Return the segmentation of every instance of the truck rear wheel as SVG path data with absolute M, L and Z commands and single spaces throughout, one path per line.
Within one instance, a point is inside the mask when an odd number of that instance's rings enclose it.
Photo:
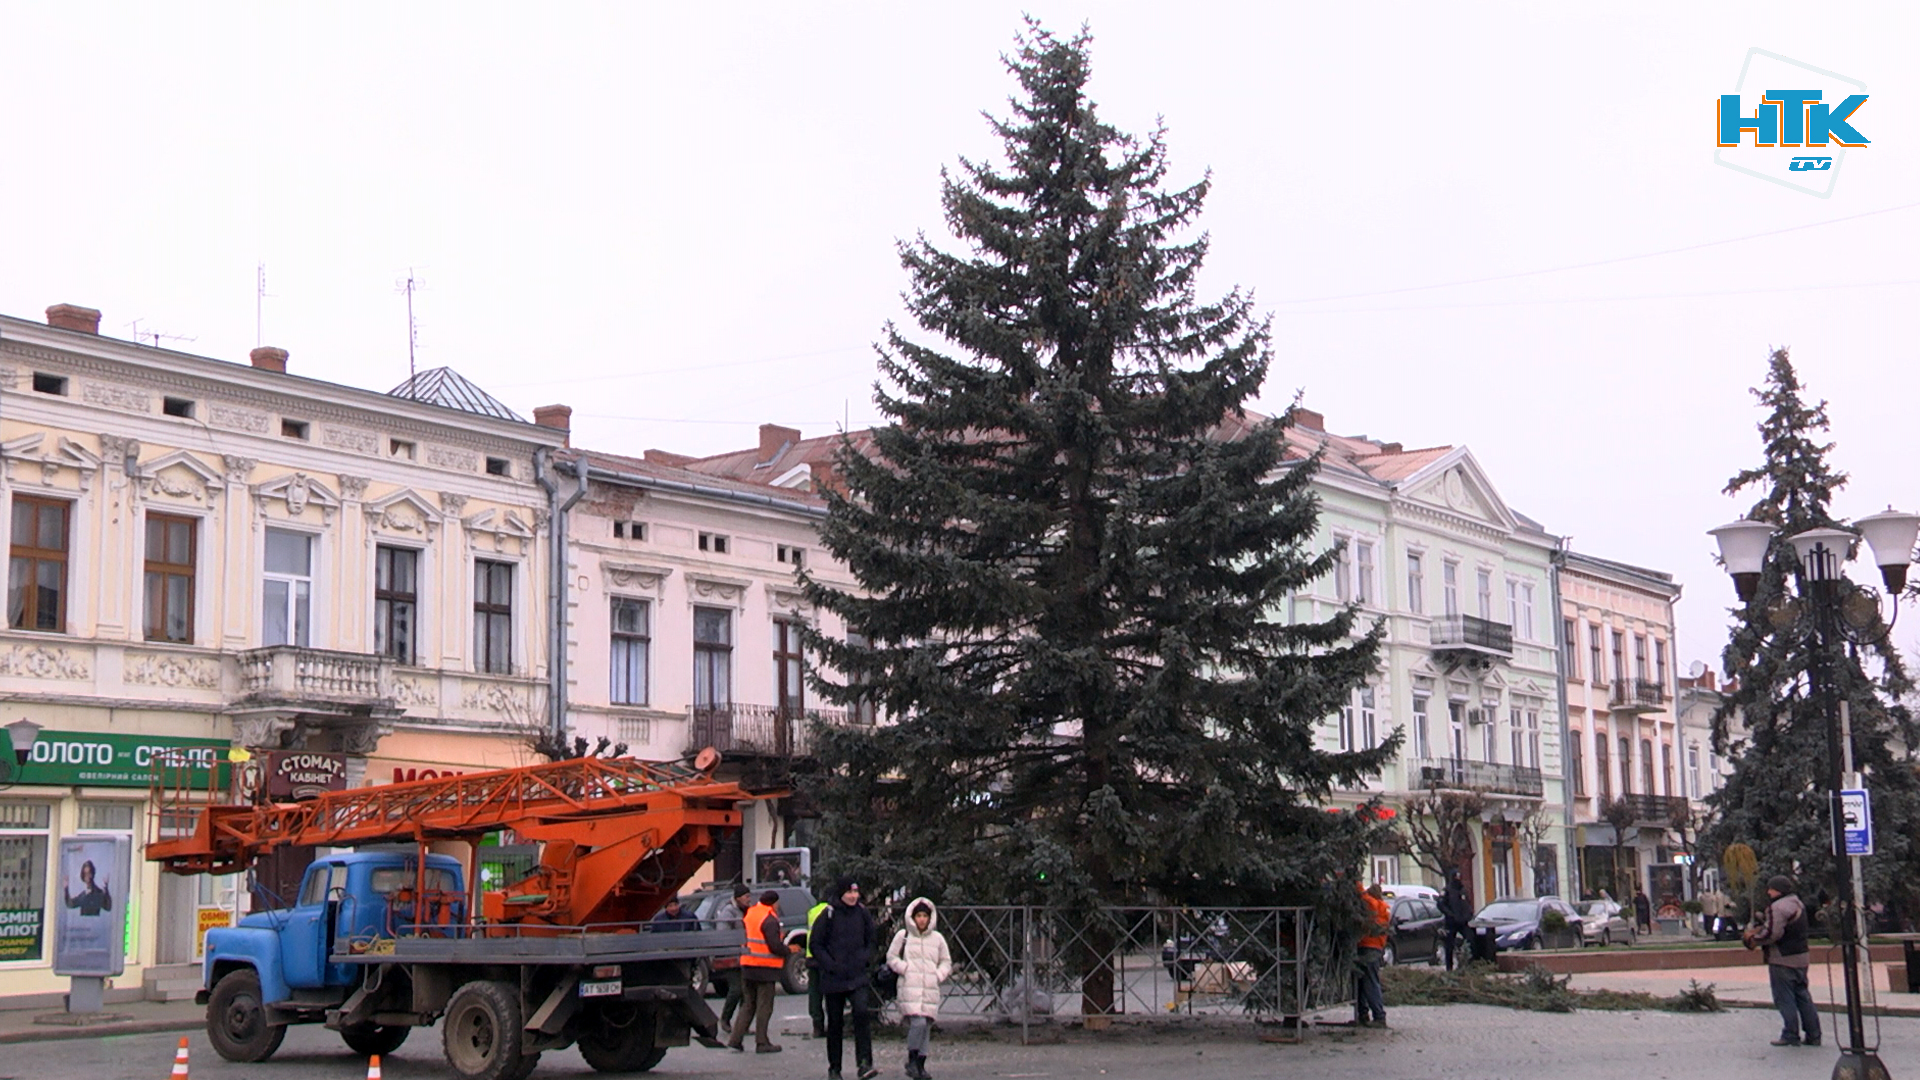
M 218 1054 L 227 1060 L 237 1062 L 262 1062 L 272 1056 L 284 1039 L 286 1027 L 268 1023 L 258 975 L 252 968 L 231 971 L 219 980 L 209 998 L 207 1017 L 207 1036 Z
M 348 1047 L 363 1056 L 387 1055 L 398 1049 L 408 1038 L 412 1029 L 406 1026 L 385 1026 L 367 1023 L 341 1028 L 341 1034 Z
M 806 994 L 809 990 L 811 973 L 806 966 L 804 955 L 799 950 L 789 954 L 782 971 L 781 980 L 782 987 L 788 994 Z
M 657 1017 L 654 1012 L 623 1003 L 600 1008 L 594 1016 L 587 1018 L 578 1046 L 583 1058 L 595 1071 L 611 1073 L 645 1072 L 664 1059 L 666 1048 L 657 1046 Z
M 443 1045 L 447 1062 L 462 1080 L 521 1080 L 539 1057 L 523 1053 L 521 1011 L 517 990 L 503 982 L 475 981 L 464 984 L 451 997 L 444 1016 Z

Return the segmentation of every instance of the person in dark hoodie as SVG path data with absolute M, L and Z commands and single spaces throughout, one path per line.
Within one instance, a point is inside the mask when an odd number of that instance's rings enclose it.
M 862 905 L 860 884 L 851 878 L 842 878 L 836 885 L 828 907 L 815 922 L 810 940 L 818 965 L 815 975 L 820 981 L 826 1015 L 827 1054 L 830 1080 L 842 1080 L 844 1021 L 848 1007 L 852 1010 L 858 1080 L 870 1080 L 879 1071 L 874 1067 L 871 1040 L 871 1015 L 867 990 L 876 935 L 873 914 Z
M 1454 969 L 1459 948 L 1470 927 L 1473 915 L 1473 909 L 1467 897 L 1461 874 L 1456 868 L 1447 872 L 1445 889 L 1439 904 L 1444 920 L 1442 931 L 1445 968 L 1449 971 Z
M 1792 880 L 1784 875 L 1776 875 L 1768 880 L 1767 890 L 1770 902 L 1759 925 L 1747 931 L 1742 939 L 1748 948 L 1760 947 L 1764 950 L 1774 1002 L 1783 1019 L 1782 1035 L 1771 1043 L 1775 1046 L 1819 1046 L 1822 1038 L 1819 1017 L 1808 988 L 1810 957 L 1808 941 L 1809 921 L 1805 905 L 1795 894 Z

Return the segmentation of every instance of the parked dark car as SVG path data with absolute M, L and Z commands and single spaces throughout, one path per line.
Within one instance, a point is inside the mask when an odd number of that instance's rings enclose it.
M 1470 923 L 1470 935 L 1483 928 L 1491 930 L 1495 946 L 1500 950 L 1545 948 L 1547 937 L 1553 936 L 1542 928 L 1542 923 L 1548 911 L 1557 911 L 1567 920 L 1570 945 L 1578 945 L 1581 939 L 1582 916 L 1558 896 L 1535 898 L 1499 898 L 1483 907 Z
M 782 974 L 781 985 L 789 994 L 807 993 L 809 976 L 804 960 L 807 912 L 816 902 L 809 891 L 800 887 L 780 886 L 774 888 L 781 898 L 779 914 L 786 942 L 795 948 Z M 742 920 L 733 905 L 731 885 L 713 889 L 699 890 L 682 898 L 683 908 L 699 918 L 701 929 L 738 928 Z M 695 973 L 695 986 L 708 996 L 718 996 L 721 992 L 707 963 L 702 961 Z M 756 898 L 766 888 L 758 885 L 755 889 Z
M 1382 960 L 1387 965 L 1424 962 L 1431 964 L 1439 963 L 1443 955 L 1444 918 L 1434 902 L 1419 896 L 1403 896 L 1390 901 L 1391 921 L 1387 947 Z

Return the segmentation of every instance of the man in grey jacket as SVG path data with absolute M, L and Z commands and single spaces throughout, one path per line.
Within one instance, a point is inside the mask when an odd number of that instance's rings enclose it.
M 1763 947 L 1768 967 L 1773 1000 L 1783 1019 L 1782 1035 L 1771 1043 L 1775 1046 L 1818 1046 L 1822 1040 L 1818 1014 L 1808 988 L 1810 957 L 1808 941 L 1809 921 L 1805 906 L 1795 894 L 1792 879 L 1777 874 L 1769 880 L 1767 887 L 1770 902 L 1760 924 L 1746 932 L 1743 939 L 1748 948 Z

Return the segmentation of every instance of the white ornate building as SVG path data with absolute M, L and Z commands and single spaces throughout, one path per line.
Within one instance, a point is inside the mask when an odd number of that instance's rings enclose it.
M 535 477 L 566 433 L 526 422 L 449 370 L 438 368 L 385 395 L 287 373 L 287 352 L 261 347 L 242 365 L 98 336 L 98 312 L 61 304 L 42 323 L 0 317 L 1 540 L 10 552 L 6 621 L 0 629 L 0 689 L 10 721 L 23 716 L 43 726 L 30 763 L 7 773 L 0 795 L 0 914 L 0 997 L 53 993 L 65 987 L 50 971 L 51 906 L 61 893 L 50 853 L 64 834 L 125 832 L 136 843 L 128 968 L 113 995 L 135 995 L 156 966 L 192 962 L 201 912 L 234 904 L 233 879 L 163 877 L 142 862 L 149 758 L 160 749 L 223 753 L 230 745 L 340 753 L 349 783 L 373 783 L 531 761 L 527 734 L 547 723 L 551 498 Z

